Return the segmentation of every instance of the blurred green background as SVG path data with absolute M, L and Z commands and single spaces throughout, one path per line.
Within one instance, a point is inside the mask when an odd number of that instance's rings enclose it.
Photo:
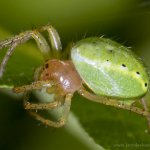
M 56 28 L 60 35 L 63 46 L 64 49 L 69 42 L 74 41 L 75 42 L 84 37 L 95 36 L 104 36 L 115 40 L 127 46 L 132 47 L 136 54 L 142 58 L 149 71 L 150 67 L 150 2 L 146 0 L 65 0 L 0 0 L 0 26 L 1 30 L 0 35 L 1 40 L 2 39 L 10 36 L 4 36 L 3 31 L 7 30 L 7 32 L 14 35 L 26 30 L 50 23 Z M 100 147 L 96 148 L 95 144 L 101 145 L 104 148 L 113 150 L 118 149 L 148 149 L 150 146 L 150 136 L 147 132 L 147 124 L 145 118 L 124 110 L 119 110 L 111 107 L 93 103 L 84 99 L 80 96 L 76 94 L 73 99 L 71 109 L 78 119 L 81 125 L 81 128 L 89 134 L 82 140 L 81 135 L 74 135 L 77 129 L 72 127 L 70 130 L 75 130 L 70 132 L 67 127 L 59 129 L 50 128 L 46 128 L 42 125 L 38 125 L 38 122 L 28 115 L 23 108 L 21 98 L 15 98 L 0 90 L 0 149 L 3 150 L 11 149 L 24 150 L 34 150 L 32 149 L 43 150 L 93 150 L 100 149 Z M 96 142 L 92 145 L 89 144 L 92 139 Z M 93 138 L 89 139 L 88 135 Z

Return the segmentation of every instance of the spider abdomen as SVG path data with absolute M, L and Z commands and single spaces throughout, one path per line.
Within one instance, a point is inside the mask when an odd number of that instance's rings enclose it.
M 71 56 L 74 64 L 83 81 L 85 82 L 92 91 L 98 95 L 101 95 L 111 97 L 115 97 L 120 99 L 124 99 L 135 98 L 141 97 L 147 93 L 148 87 L 149 78 L 146 70 L 142 63 L 128 48 L 123 46 L 120 44 L 109 39 L 93 37 L 94 38 L 90 38 L 84 39 L 80 41 L 75 44 L 71 51 Z

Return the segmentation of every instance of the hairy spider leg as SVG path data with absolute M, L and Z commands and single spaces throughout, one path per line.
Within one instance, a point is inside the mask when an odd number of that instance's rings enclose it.
M 146 111 L 149 112 L 148 106 L 144 98 L 143 97 L 140 101 Z M 148 122 L 149 131 L 150 133 L 150 115 L 149 115 L 146 117 Z
M 0 65 L 0 79 L 3 75 L 4 69 L 10 56 L 12 55 L 14 49 L 16 48 L 17 44 L 18 43 L 13 43 L 11 47 L 10 47 L 6 53 L 6 54 L 2 61 Z
M 50 87 L 55 83 L 50 82 L 52 81 L 47 80 L 45 81 L 37 81 L 30 83 L 32 84 L 20 86 L 19 87 L 15 87 L 13 88 L 13 92 L 18 93 L 22 93 L 27 91 L 36 90 L 42 89 L 44 87 Z
M 120 102 L 116 100 L 112 99 L 110 99 L 106 97 L 101 96 L 101 97 L 89 92 L 86 90 L 85 89 L 83 86 L 78 92 L 78 93 L 87 99 L 98 103 L 103 103 L 101 104 L 112 106 L 118 108 L 120 108 L 131 111 L 132 112 L 134 112 L 141 115 L 145 117 L 149 117 L 150 115 L 150 113 L 146 110 L 141 109 L 137 107 L 128 105 Z
M 63 126 L 63 124 L 64 126 L 66 122 L 69 114 L 71 103 L 71 99 L 73 95 L 72 94 L 69 94 L 65 95 L 64 103 L 63 107 L 64 105 L 64 112 L 62 116 L 57 120 L 59 121 L 52 121 L 44 118 L 35 112 L 29 112 L 30 114 L 31 115 L 38 120 L 47 126 L 55 127 L 58 128 Z
M 3 75 L 3 73 L 6 65 L 9 59 L 17 45 L 22 44 L 20 43 L 25 43 L 25 42 L 33 37 L 37 43 L 38 46 L 44 56 L 44 57 L 48 58 L 46 57 L 50 55 L 50 49 L 47 42 L 46 41 L 42 35 L 36 31 L 27 31 L 23 33 L 22 33 L 15 37 L 14 38 L 13 40 L 11 39 L 12 40 L 11 43 L 9 42 L 6 43 L 4 40 L 4 44 L 3 46 L 3 42 L 1 42 L 2 46 L 6 47 L 9 46 L 11 47 L 7 50 L 6 54 L 3 59 L 0 66 L 0 79 Z M 9 45 L 4 45 L 7 44 Z
M 49 35 L 49 39 L 51 46 L 52 50 L 53 58 L 60 58 L 61 57 L 62 45 L 60 39 L 60 37 L 58 33 L 54 27 L 50 25 L 45 25 L 47 26 L 44 26 L 38 29 L 38 31 L 45 31 L 46 30 L 47 31 Z
M 7 50 L 6 54 L 3 59 L 0 66 L 0 79 L 3 75 L 3 73 L 6 65 L 15 48 L 20 44 L 24 43 L 32 38 L 36 41 L 37 44 L 45 59 L 56 58 L 60 57 L 60 53 L 62 49 L 60 39 L 58 34 L 56 30 L 52 26 L 48 25 L 46 26 L 44 26 L 38 29 L 36 29 L 32 31 L 28 31 L 21 33 L 18 35 L 14 37 L 4 41 L 0 42 L 0 49 L 4 48 L 5 47 L 11 47 Z M 51 50 L 50 48 L 47 41 L 46 40 L 39 32 L 44 32 L 42 31 L 47 31 L 49 35 L 49 39 L 51 44 Z
M 24 93 L 24 108 L 27 109 L 49 109 L 54 108 L 58 106 L 58 102 L 56 101 L 48 103 L 41 103 L 37 104 L 31 103 L 27 100 L 29 100 L 29 97 L 30 91 L 35 90 L 39 90 L 43 88 L 44 87 L 46 87 L 48 89 L 53 88 L 53 84 L 51 83 L 49 82 L 51 81 L 39 81 L 35 82 L 31 83 L 33 84 L 27 85 L 26 85 L 18 87 L 13 88 L 13 92 L 18 93 Z M 52 89 L 51 92 L 53 92 Z
M 59 93 L 57 93 L 57 88 L 55 88 L 55 85 L 51 84 L 51 87 L 50 85 L 50 81 L 39 81 L 35 82 L 31 83 L 33 84 L 21 86 L 20 87 L 16 87 L 12 90 L 16 93 L 20 93 L 24 92 L 24 105 L 25 109 L 30 110 L 42 110 L 55 109 L 55 108 L 60 106 L 63 105 L 64 111 L 64 112 L 60 119 L 56 122 L 57 121 L 52 121 L 44 118 L 35 112 L 29 111 L 30 115 L 32 115 L 32 116 L 46 125 L 56 127 L 60 127 L 64 125 L 66 121 L 70 110 L 71 100 L 71 99 L 73 95 L 72 93 L 69 93 L 65 95 L 59 95 Z M 28 102 L 29 98 L 30 91 L 34 90 L 43 89 L 41 88 L 46 87 L 49 94 L 54 93 L 56 94 L 54 98 L 54 101 L 47 103 L 39 103 L 37 104 Z
M 27 110 L 44 110 L 53 109 L 60 106 L 61 105 L 62 105 L 61 101 L 57 100 L 59 99 L 54 99 L 56 100 L 48 103 L 33 103 L 29 102 L 29 97 L 30 91 L 28 91 L 24 93 L 24 108 Z

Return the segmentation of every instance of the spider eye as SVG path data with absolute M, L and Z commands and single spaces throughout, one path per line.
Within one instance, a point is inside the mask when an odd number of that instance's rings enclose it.
M 47 62 L 45 65 L 45 68 L 48 68 L 49 66 Z

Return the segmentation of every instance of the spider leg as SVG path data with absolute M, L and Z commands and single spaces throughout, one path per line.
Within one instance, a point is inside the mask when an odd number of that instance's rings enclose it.
M 35 109 L 33 110 L 46 109 L 52 109 L 57 107 L 61 105 L 62 103 L 62 101 L 57 101 L 60 99 L 55 95 L 54 100 L 56 100 L 48 103 L 30 103 L 29 101 L 29 97 L 31 90 L 33 90 L 32 86 L 29 90 L 29 88 L 24 91 L 24 108 L 28 110 Z M 52 94 L 57 92 L 57 88 L 54 86 L 50 86 L 52 87 L 48 87 L 47 86 L 46 91 L 48 94 Z M 43 88 L 39 86 L 38 89 Z M 36 89 L 37 89 L 37 85 L 36 87 L 33 88 Z M 28 85 L 25 87 L 29 86 L 31 85 Z M 55 98 L 57 97 L 57 99 Z M 18 90 L 17 91 L 18 93 Z
M 20 33 L 20 34 L 8 39 L 4 40 L 5 41 L 0 41 L 0 49 L 11 46 L 13 43 L 20 43 L 18 44 L 24 43 L 31 38 L 30 33 L 32 31 L 27 31 L 23 33 Z
M 51 91 L 51 92 L 55 91 L 53 89 L 54 89 L 52 85 L 51 83 L 50 85 L 50 81 L 36 81 L 29 85 L 26 85 L 18 87 L 13 88 L 13 92 L 18 93 L 23 93 L 24 91 L 24 105 L 25 109 L 48 109 L 57 107 L 60 104 L 56 101 L 50 103 L 40 104 L 33 104 L 29 102 L 28 103 L 29 95 L 30 91 L 33 90 L 39 90 L 43 88 L 41 87 L 48 87 L 45 89 L 52 89 Z
M 2 77 L 4 70 L 5 67 L 10 57 L 14 50 L 14 49 L 17 45 L 17 43 L 14 43 L 8 50 L 0 65 L 0 79 Z
M 39 33 L 35 30 L 36 31 L 27 31 L 18 35 L 13 38 L 9 39 L 5 41 L 2 41 L 0 44 L 0 48 L 7 47 L 9 47 L 6 53 L 6 54 L 3 59 L 0 66 L 0 78 L 2 77 L 4 70 L 5 67 L 9 59 L 13 52 L 17 45 L 18 46 L 20 44 L 24 43 L 28 40 L 32 38 L 35 39 L 36 42 L 40 50 L 45 58 L 45 59 L 49 58 L 51 54 L 50 53 L 50 49 L 48 44 L 44 37 Z
M 150 116 L 150 113 L 146 110 L 141 109 L 137 107 L 128 105 L 123 103 L 121 103 L 118 101 L 114 99 L 110 99 L 102 96 L 101 97 L 89 92 L 82 87 L 78 92 L 78 93 L 87 99 L 95 102 L 102 103 L 102 104 L 112 106 L 117 108 L 121 108 L 127 110 L 129 110 L 138 114 L 142 115 L 146 117 Z
M 21 93 L 33 90 L 38 90 L 44 87 L 49 87 L 53 85 L 53 83 L 48 80 L 46 81 L 37 81 L 32 83 L 32 84 L 20 86 L 18 87 L 14 87 L 13 90 L 14 93 Z
M 58 128 L 63 126 L 65 124 L 68 117 L 69 112 L 70 110 L 71 102 L 72 94 L 68 94 L 65 96 L 64 105 L 64 112 L 62 116 L 60 117 L 58 121 L 52 121 L 44 118 L 35 112 L 29 112 L 30 114 L 31 115 L 38 120 L 44 124 L 48 126 L 54 127 Z
M 148 103 L 146 103 L 144 98 L 143 97 L 140 101 L 142 104 L 145 110 L 145 111 L 149 112 L 149 110 L 147 104 Z M 148 122 L 149 131 L 150 133 L 150 116 L 149 114 L 146 118 Z
M 40 28 L 36 30 L 40 32 L 47 31 L 49 35 L 49 40 L 51 44 L 52 54 L 53 52 L 53 58 L 60 58 L 61 54 L 60 56 L 62 49 L 62 47 L 59 34 L 58 33 L 54 27 L 50 25 L 45 25 L 47 26 L 43 26 Z
M 3 59 L 0 66 L 0 78 L 2 77 L 4 70 L 5 67 L 8 61 L 14 50 L 14 48 L 20 44 L 24 43 L 32 38 L 36 41 L 37 44 L 45 59 L 55 58 L 59 58 L 60 56 L 60 52 L 62 49 L 60 39 L 58 34 L 56 30 L 56 29 L 49 25 L 45 26 L 44 26 L 38 29 L 36 29 L 32 31 L 28 31 L 21 33 L 18 35 L 14 37 L 4 41 L 0 42 L 0 49 L 4 48 L 5 47 L 10 47 L 6 53 L 6 54 Z M 51 44 L 52 51 L 50 48 L 48 43 L 41 33 L 38 32 L 44 32 L 42 31 L 47 31 L 49 35 L 49 39 Z
M 42 110 L 55 109 L 55 108 L 60 106 L 63 105 L 64 111 L 63 115 L 61 117 L 58 121 L 52 121 L 44 118 L 35 112 L 29 111 L 30 114 L 35 118 L 40 121 L 44 124 L 48 126 L 59 127 L 63 126 L 65 123 L 67 119 L 70 109 L 72 94 L 69 94 L 65 95 L 65 97 L 58 94 L 56 94 L 55 99 L 55 101 L 47 103 L 41 103 L 35 104 L 37 103 L 32 103 L 28 102 L 30 91 L 34 89 L 40 89 L 44 86 L 46 86 L 48 88 L 47 91 L 50 95 L 50 93 L 55 93 L 55 89 L 56 90 L 58 89 L 53 87 L 54 86 L 49 87 L 50 81 L 38 81 L 31 84 L 32 85 L 27 85 L 19 87 L 14 88 L 13 90 L 16 94 L 17 93 L 25 92 L 24 99 L 24 105 L 25 109 L 30 110 Z
M 24 108 L 27 110 L 43 110 L 47 109 L 45 110 L 49 109 L 53 109 L 61 105 L 61 102 L 59 101 L 55 101 L 57 100 L 47 103 L 33 103 L 29 102 L 29 97 L 30 91 L 28 91 L 24 93 Z
M 9 39 L 5 40 L 0 42 L 0 49 L 4 48 L 5 47 L 9 47 L 7 52 L 6 53 L 6 54 L 3 59 L 0 65 L 0 78 L 2 77 L 4 70 L 5 67 L 9 59 L 17 45 L 18 45 L 25 42 L 31 38 L 31 31 L 25 31 L 27 32 L 21 33 L 18 35 Z

